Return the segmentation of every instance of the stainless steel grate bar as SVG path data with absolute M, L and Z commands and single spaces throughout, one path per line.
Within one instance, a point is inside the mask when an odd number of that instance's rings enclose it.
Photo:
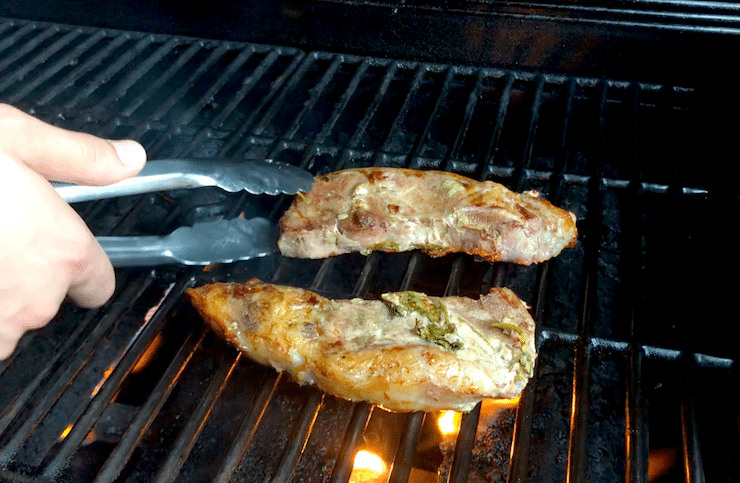
M 376 91 L 373 99 L 365 112 L 364 116 L 357 126 L 352 136 L 343 150 L 339 161 L 336 167 L 337 170 L 342 169 L 349 160 L 352 150 L 356 148 L 359 144 L 361 139 L 374 115 L 376 114 L 383 97 L 387 94 L 389 86 L 396 74 L 399 68 L 398 62 L 389 62 L 385 73 L 379 87 Z
M 232 476 L 239 466 L 261 423 L 262 418 L 270 402 L 279 383 L 284 379 L 282 373 L 278 373 L 262 383 L 260 387 L 260 390 L 254 399 L 250 408 L 241 424 L 238 432 L 229 449 L 218 473 L 214 478 L 214 483 L 226 483 L 231 481 Z
M 442 170 L 448 170 L 452 161 L 457 160 L 460 155 L 460 150 L 468 132 L 476 106 L 480 97 L 483 86 L 484 72 L 482 68 L 476 72 L 474 85 L 469 94 L 465 108 L 460 128 L 456 131 L 456 135 L 452 145 L 447 150 L 442 161 L 440 168 Z
M 79 44 L 70 51 L 55 62 L 32 79 L 24 83 L 22 88 L 8 97 L 8 102 L 15 103 L 26 97 L 39 86 L 49 79 L 65 67 L 76 62 L 79 58 L 82 55 L 96 44 L 105 38 L 104 31 L 98 31 Z M 53 51 L 44 53 L 48 56 L 40 58 L 39 63 L 45 63 L 57 53 Z M 0 85 L 0 93 L 10 85 L 15 82 L 15 79 L 9 79 L 4 83 Z M 37 64 L 28 63 L 28 69 L 21 77 L 27 75 L 31 68 L 37 67 Z M 69 44 L 76 36 L 62 38 Z M 66 46 L 60 40 L 58 48 Z
M 420 65 L 416 67 L 414 75 L 405 98 L 403 104 L 395 116 L 387 133 L 384 141 L 378 151 L 376 158 L 375 164 L 378 164 L 377 157 L 389 152 L 389 146 L 394 136 L 401 128 L 401 124 L 408 114 L 412 106 L 412 102 L 419 90 L 425 78 L 427 71 L 424 65 Z
M 290 64 L 272 84 L 269 93 L 262 99 L 257 108 L 248 113 L 246 118 L 241 125 L 233 134 L 219 152 L 219 157 L 227 157 L 233 154 L 236 158 L 249 147 L 249 142 L 243 142 L 244 136 L 252 130 L 257 122 L 265 116 L 274 115 L 274 109 L 266 109 L 272 105 L 279 105 L 291 87 L 297 83 L 303 66 L 307 66 L 304 55 L 295 55 Z M 237 97 L 240 101 L 253 87 L 257 77 L 251 77 L 239 92 Z
M 68 460 L 77 449 L 98 420 L 107 406 L 111 403 L 123 380 L 130 372 L 136 362 L 163 327 L 167 316 L 181 297 L 184 290 L 191 282 L 186 279 L 181 279 L 179 283 L 173 286 L 166 294 L 161 304 L 151 318 L 125 349 L 117 360 L 112 363 L 113 370 L 93 398 L 90 404 L 83 414 L 74 424 L 57 453 L 44 467 L 43 475 L 50 478 L 57 477 L 66 465 Z
M 410 151 L 406 157 L 406 166 L 413 169 L 417 169 L 420 167 L 419 158 L 421 149 L 426 141 L 431 127 L 437 116 L 439 109 L 448 96 L 451 88 L 454 77 L 454 71 L 450 66 L 446 72 L 442 87 L 438 95 L 433 108 L 426 120 L 423 128 L 418 134 L 414 144 Z
M 219 45 L 211 51 L 207 58 L 201 62 L 191 75 L 187 79 L 183 81 L 166 102 L 158 105 L 158 107 L 150 117 L 151 120 L 159 121 L 178 101 L 182 99 L 201 77 L 228 51 L 228 45 Z M 192 109 L 196 109 L 200 107 L 200 102 L 203 98 L 201 98 L 192 103 Z M 218 81 L 212 88 L 218 89 Z M 172 124 L 176 125 L 180 124 L 177 119 Z M 224 74 L 228 74 L 231 69 L 227 68 Z M 189 114 L 187 111 L 184 116 Z
M 208 331 L 202 331 L 196 339 L 196 331 L 191 333 L 169 365 L 144 405 L 142 405 L 134 419 L 128 427 L 96 476 L 95 483 L 113 482 L 119 475 L 128 460 L 151 424 L 162 408 L 167 398 L 178 381 L 185 368 L 189 363 L 195 351 L 199 349 Z
M 508 108 L 514 81 L 514 77 L 508 73 L 504 79 L 504 86 L 499 97 L 499 102 L 497 109 L 494 127 L 492 134 L 483 158 L 479 163 L 479 167 L 476 171 L 475 176 L 478 179 L 484 179 L 488 176 L 489 168 L 493 164 L 496 159 L 501 133 Z
M 232 375 L 242 356 L 240 352 L 235 354 L 231 353 L 222 360 L 218 370 L 209 384 L 208 388 L 196 410 L 190 417 L 187 423 L 178 436 L 167 459 L 159 469 L 153 480 L 158 483 L 170 482 L 177 478 L 180 470 L 197 439 L 200 432 Z
M 305 153 L 298 166 L 305 167 L 309 166 L 311 160 L 316 153 L 319 146 L 325 142 L 326 138 L 334 127 L 358 87 L 368 68 L 368 60 L 363 60 L 360 64 L 338 102 L 335 103 L 333 110 L 327 121 L 323 123 L 320 131 L 313 139 L 311 145 L 304 150 Z
M 142 75 L 163 59 L 166 54 L 176 47 L 180 43 L 175 39 L 170 39 L 158 48 L 157 51 L 135 68 L 131 70 L 107 97 L 103 99 L 92 108 L 93 113 L 98 117 L 107 118 L 104 114 L 110 103 L 122 97 Z M 85 89 L 80 90 L 78 94 L 64 105 L 69 109 L 77 106 L 81 99 L 89 97 L 98 89 L 109 82 L 143 51 L 154 42 L 150 37 L 143 37 L 134 46 L 126 51 L 97 76 L 95 80 L 89 83 Z
M 516 191 L 523 191 L 525 179 L 524 173 L 525 169 L 530 165 L 532 155 L 542 102 L 542 99 L 545 83 L 544 77 L 540 76 L 536 82 L 532 105 L 530 111 L 530 119 L 522 159 L 518 162 L 512 175 L 512 180 L 510 188 Z
M 80 78 L 93 69 L 99 66 L 101 62 L 122 46 L 126 42 L 130 40 L 130 35 L 120 34 L 114 36 L 100 51 L 93 55 L 70 71 L 66 76 L 62 78 L 53 86 L 49 88 L 45 94 L 40 96 L 35 102 L 41 105 L 45 105 L 53 102 L 54 98 L 66 89 L 76 84 Z M 21 99 L 20 93 L 17 98 Z
M 281 149 L 282 143 L 293 139 L 304 121 L 305 117 L 309 114 L 321 97 L 324 91 L 329 85 L 332 79 L 340 68 L 342 64 L 342 60 L 340 56 L 336 56 L 319 80 L 314 88 L 311 89 L 309 98 L 305 101 L 302 109 L 297 114 L 289 126 L 284 133 L 276 135 L 273 146 L 268 157 L 271 158 L 276 158 L 279 150 Z M 255 129 L 255 134 L 260 135 L 267 120 L 272 118 L 278 109 L 272 109 L 263 119 L 263 123 L 259 123 Z
M 45 389 L 40 398 L 34 401 L 33 410 L 27 415 L 23 424 L 15 431 L 13 435 L 0 451 L 0 464 L 7 464 L 27 439 L 35 428 L 82 369 L 101 342 L 102 337 L 111 328 L 118 316 L 129 306 L 119 301 L 113 303 L 99 323 L 89 334 L 85 341 L 78 345 L 74 355 L 60 372 L 57 378 Z M 135 284 L 130 284 L 121 296 L 127 296 L 127 300 L 137 299 L 139 294 L 146 289 L 154 280 L 149 273 L 144 279 Z M 18 409 L 12 409 L 8 414 L 8 419 L 4 422 L 5 430 L 12 421 L 11 416 L 16 413 Z M 24 405 L 28 402 L 17 398 L 15 405 Z M 33 393 L 29 392 L 26 396 L 30 397 Z
M 704 483 L 705 477 L 698 434 L 697 423 L 694 406 L 693 395 L 694 360 L 690 356 L 684 355 L 679 360 L 679 366 L 682 370 L 679 382 L 680 398 L 680 418 L 683 462 L 685 481 L 689 483 Z
M 28 24 L 20 29 L 13 35 L 5 39 L 4 43 L 0 43 L 0 52 L 17 45 L 18 40 L 29 33 L 34 32 L 35 36 L 31 39 L 27 41 L 19 48 L 12 51 L 14 52 L 0 62 L 0 72 L 4 71 L 11 65 L 30 53 L 37 49 L 38 46 L 58 32 L 58 30 L 49 28 L 41 30 L 32 24 Z

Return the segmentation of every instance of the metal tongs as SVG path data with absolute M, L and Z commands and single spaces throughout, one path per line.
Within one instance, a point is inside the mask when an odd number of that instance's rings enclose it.
M 216 187 L 231 192 L 244 190 L 252 194 L 292 194 L 309 190 L 314 178 L 310 172 L 288 164 L 270 160 L 231 160 L 162 159 L 149 161 L 138 176 L 107 186 L 86 186 L 62 183 L 53 183 L 56 190 L 67 202 L 72 203 L 160 191 L 206 187 Z M 277 250 L 278 227 L 273 222 L 260 217 L 249 219 L 236 218 L 195 224 L 191 227 L 180 227 L 167 236 L 101 236 L 97 239 L 115 267 L 148 266 L 167 264 L 206 265 L 212 263 L 223 263 L 265 256 Z

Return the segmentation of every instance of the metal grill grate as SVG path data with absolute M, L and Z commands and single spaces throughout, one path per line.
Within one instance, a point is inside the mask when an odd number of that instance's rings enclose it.
M 2 20 L 0 24 L 0 99 L 54 124 L 111 138 L 132 137 L 144 143 L 151 157 L 268 157 L 303 166 L 315 173 L 371 164 L 443 169 L 481 179 L 494 179 L 516 190 L 539 189 L 548 199 L 579 214 L 580 245 L 538 268 L 491 264 L 464 255 L 430 259 L 417 253 L 352 255 L 325 260 L 296 260 L 274 257 L 199 270 L 180 268 L 117 271 L 118 289 L 110 304 L 97 311 L 84 311 L 66 304 L 51 325 L 26 337 L 12 358 L 0 364 L 0 479 L 52 481 L 358 481 L 353 459 L 358 449 L 372 449 L 387 465 L 376 481 L 734 481 L 739 477 L 732 458 L 738 453 L 738 387 L 733 343 L 717 333 L 723 327 L 696 329 L 717 319 L 702 297 L 721 285 L 711 268 L 688 268 L 674 262 L 712 247 L 715 169 L 695 164 L 703 150 L 697 107 L 702 98 L 696 88 L 532 74 L 483 68 L 409 62 L 247 44 Z M 355 404 L 297 385 L 268 368 L 255 366 L 206 329 L 182 296 L 186 287 L 212 280 L 243 280 L 253 277 L 312 289 L 334 297 L 376 297 L 384 291 L 412 289 L 435 294 L 477 295 L 494 285 L 508 285 L 530 304 L 539 326 L 536 375 L 516 404 L 505 406 L 488 401 L 459 419 L 460 431 L 447 434 L 436 426 L 439 414 L 391 414 L 364 404 Z M 201 189 L 80 204 L 79 210 L 96 235 L 158 234 L 184 224 L 245 213 L 278 218 L 290 200 Z M 685 217 L 710 217 L 706 222 L 686 224 Z M 663 463 L 667 470 L 662 480 L 653 477 Z M 697 289 L 687 278 L 699 278 L 706 287 Z M 737 208 L 737 192 L 728 195 Z

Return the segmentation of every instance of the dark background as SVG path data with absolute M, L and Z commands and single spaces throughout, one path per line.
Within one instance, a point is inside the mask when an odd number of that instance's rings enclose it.
M 420 1 L 286 1 L 224 0 L 148 1 L 112 0 L 92 3 L 86 0 L 44 1 L 34 2 L 0 2 L 0 16 L 120 29 L 262 43 L 318 50 L 416 60 L 492 66 L 539 72 L 676 84 L 724 83 L 731 74 L 739 44 L 740 16 L 734 4 L 713 2 L 663 2 L 596 0 L 582 3 L 566 0 L 554 4 L 514 2 L 424 0 Z

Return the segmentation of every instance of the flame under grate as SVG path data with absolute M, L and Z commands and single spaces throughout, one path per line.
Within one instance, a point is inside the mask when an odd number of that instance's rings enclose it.
M 493 179 L 517 190 L 533 189 L 579 215 L 580 244 L 543 266 L 523 267 L 487 263 L 465 255 L 430 259 L 417 253 L 349 255 L 327 260 L 295 260 L 272 257 L 202 270 L 181 268 L 117 271 L 118 289 L 109 305 L 87 312 L 66 304 L 50 326 L 28 335 L 12 358 L 0 364 L 0 479 L 54 481 L 673 481 L 731 481 L 737 476 L 732 457 L 739 451 L 737 380 L 732 343 L 713 330 L 697 330 L 697 325 L 714 317 L 702 298 L 716 288 L 712 272 L 698 276 L 705 286 L 690 283 L 683 255 L 712 247 L 716 169 L 695 164 L 703 152 L 697 108 L 703 96 L 695 87 L 550 76 L 483 68 L 410 62 L 238 43 L 4 20 L 0 22 L 0 101 L 13 104 L 53 124 L 110 138 L 132 137 L 143 142 L 151 157 L 268 157 L 302 166 L 315 173 L 370 164 L 449 170 L 478 179 Z M 376 297 L 384 291 L 412 289 L 435 294 L 477 295 L 493 286 L 508 285 L 530 304 L 539 327 L 536 375 L 519 400 L 502 403 L 487 401 L 468 414 L 391 414 L 365 404 L 354 404 L 296 384 L 271 369 L 252 364 L 205 328 L 182 295 L 187 287 L 212 280 L 242 280 L 252 277 L 304 287 L 335 297 Z M 244 214 L 278 218 L 290 200 L 200 189 L 80 204 L 77 208 L 96 235 L 164 234 L 184 224 Z M 686 218 L 707 220 L 687 226 Z

